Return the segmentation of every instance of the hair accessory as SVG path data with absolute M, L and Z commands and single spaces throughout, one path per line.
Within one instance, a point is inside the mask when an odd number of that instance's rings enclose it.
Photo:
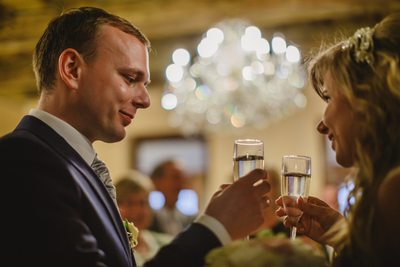
M 348 49 L 354 48 L 354 58 L 357 63 L 363 62 L 367 63 L 372 66 L 374 61 L 373 48 L 374 50 L 373 36 L 375 29 L 368 27 L 364 27 L 366 28 L 361 28 L 357 30 L 353 36 L 349 38 L 343 48 L 350 48 Z

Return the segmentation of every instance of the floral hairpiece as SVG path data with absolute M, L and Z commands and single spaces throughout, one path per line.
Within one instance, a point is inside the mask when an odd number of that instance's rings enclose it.
M 374 57 L 373 53 L 374 47 L 373 36 L 375 29 L 368 27 L 358 29 L 352 37 L 350 37 L 343 47 L 343 49 L 350 48 L 348 49 L 354 48 L 354 58 L 357 63 L 364 62 L 370 65 L 372 65 L 374 61 Z

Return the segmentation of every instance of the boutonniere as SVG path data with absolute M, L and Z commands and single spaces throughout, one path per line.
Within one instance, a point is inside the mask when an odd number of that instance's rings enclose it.
M 138 242 L 138 235 L 139 231 L 137 227 L 133 224 L 135 223 L 129 222 L 126 218 L 123 222 L 125 229 L 126 229 L 129 242 L 129 244 L 132 249 L 137 246 Z

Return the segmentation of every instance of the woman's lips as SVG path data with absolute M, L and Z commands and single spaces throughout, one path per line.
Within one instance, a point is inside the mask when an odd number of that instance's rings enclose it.
M 335 149 L 335 140 L 333 134 L 329 134 L 328 137 L 328 138 L 331 142 L 331 147 L 334 151 Z

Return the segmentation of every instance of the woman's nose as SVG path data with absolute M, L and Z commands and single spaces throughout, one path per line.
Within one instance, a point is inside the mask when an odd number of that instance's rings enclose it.
M 318 132 L 322 134 L 328 134 L 328 128 L 324 123 L 322 120 L 318 123 L 317 127 L 316 127 Z

